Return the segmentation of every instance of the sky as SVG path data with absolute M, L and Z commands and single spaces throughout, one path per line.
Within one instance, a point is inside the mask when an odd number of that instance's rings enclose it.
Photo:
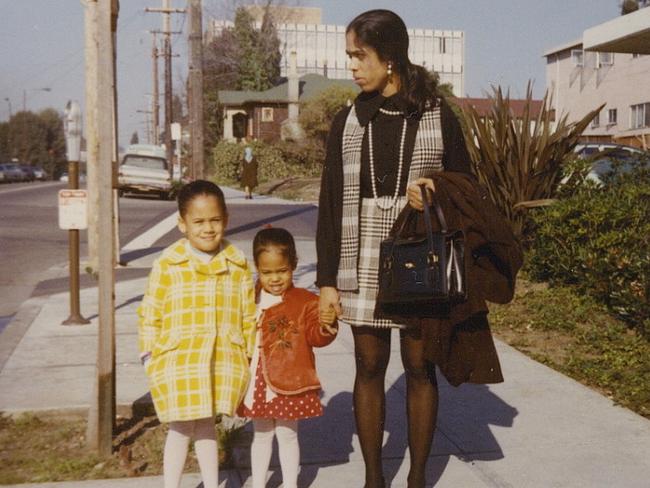
M 285 3 L 321 8 L 323 23 L 345 25 L 360 12 L 375 8 L 388 8 L 400 15 L 408 27 L 465 31 L 465 96 L 481 97 L 489 92 L 492 84 L 509 88 L 512 98 L 524 97 L 528 80 L 533 80 L 534 95 L 541 98 L 546 88 L 544 51 L 580 39 L 584 30 L 619 15 L 619 0 L 399 0 L 387 1 L 355 0 L 298 0 Z M 62 112 L 70 99 L 84 103 L 84 10 L 81 0 L 0 0 L 0 121 L 7 121 L 10 114 L 26 108 L 35 111 L 51 107 Z M 135 130 L 144 141 L 146 133 L 146 114 L 137 112 L 150 110 L 152 87 L 151 35 L 148 31 L 162 28 L 162 15 L 144 12 L 145 7 L 160 7 L 163 0 L 121 0 L 117 34 L 118 106 L 120 145 L 126 146 Z M 172 30 L 182 30 L 184 34 L 173 37 L 173 50 L 179 57 L 174 59 L 173 84 L 182 87 L 187 76 L 187 36 L 189 23 L 184 15 L 175 13 L 172 17 Z M 203 0 L 204 26 L 210 17 L 231 15 L 236 0 Z M 186 0 L 171 0 L 172 8 L 186 8 Z

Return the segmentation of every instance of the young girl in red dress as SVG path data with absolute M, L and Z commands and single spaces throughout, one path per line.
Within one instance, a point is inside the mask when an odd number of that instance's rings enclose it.
M 296 488 L 299 466 L 298 420 L 322 415 L 323 411 L 319 396 L 321 386 L 315 370 L 315 360 L 312 348 L 325 346 L 333 341 L 337 332 L 336 316 L 333 308 L 319 314 L 318 296 L 307 290 L 293 287 L 293 273 L 297 265 L 297 255 L 293 237 L 287 230 L 279 228 L 268 228 L 258 232 L 254 239 L 253 246 L 254 261 L 258 272 L 257 323 L 256 349 L 251 364 L 252 380 L 238 415 L 253 418 L 254 436 L 251 448 L 252 488 L 264 488 L 272 451 L 273 436 L 277 437 L 284 488 Z

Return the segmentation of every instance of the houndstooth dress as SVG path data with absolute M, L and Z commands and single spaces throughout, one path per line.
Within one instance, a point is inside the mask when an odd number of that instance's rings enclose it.
M 407 203 L 407 196 L 400 196 L 392 208 L 383 211 L 390 203 L 392 196 L 377 197 L 378 202 L 373 198 L 358 198 L 358 242 L 356 246 L 343 242 L 343 247 L 356 247 L 356 289 L 352 290 L 339 286 L 342 306 L 342 321 L 354 326 L 405 328 L 407 324 L 395 322 L 391 320 L 375 317 L 375 309 L 378 286 L 379 253 L 381 241 L 387 237 L 398 215 Z M 408 182 L 442 169 L 442 161 L 443 147 L 439 104 L 422 115 L 417 134 L 408 176 Z M 344 175 L 357 172 L 355 165 L 360 165 L 360 154 L 364 130 L 359 126 L 353 106 L 346 122 L 343 140 L 343 153 Z M 344 205 L 344 228 L 347 216 L 348 222 L 356 220 L 353 216 L 347 215 Z M 348 184 L 347 195 L 353 193 L 355 189 Z M 346 153 L 355 153 L 352 158 L 346 158 Z M 357 191 L 360 196 L 357 177 Z M 348 235 L 355 230 L 348 229 Z M 343 274 L 340 267 L 339 274 Z

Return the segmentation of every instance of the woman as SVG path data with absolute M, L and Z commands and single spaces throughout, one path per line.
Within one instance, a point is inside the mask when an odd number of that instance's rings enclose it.
M 320 309 L 324 312 L 333 307 L 341 319 L 352 326 L 355 347 L 356 371 L 353 399 L 357 430 L 366 468 L 364 485 L 368 488 L 383 488 L 381 449 L 384 429 L 385 403 L 384 379 L 389 359 L 391 328 L 399 328 L 402 363 L 406 373 L 408 433 L 411 464 L 408 476 L 408 488 L 425 487 L 425 465 L 431 446 L 436 422 L 438 398 L 435 370 L 424 358 L 421 328 L 374 317 L 377 282 L 379 242 L 386 237 L 398 215 L 407 202 L 407 187 L 417 191 L 417 183 L 425 183 L 433 190 L 432 180 L 422 178 L 437 171 L 469 172 L 469 161 L 459 124 L 450 108 L 437 94 L 435 81 L 424 68 L 412 64 L 408 58 L 408 33 L 401 18 L 389 10 L 372 10 L 358 16 L 348 25 L 346 33 L 346 50 L 354 79 L 362 91 L 353 104 L 336 115 L 331 128 L 321 186 L 317 238 L 317 284 L 320 289 Z M 421 201 L 411 198 L 412 205 L 421 207 Z
M 245 199 L 253 199 L 252 191 L 258 184 L 258 179 L 257 175 L 258 171 L 258 163 L 253 154 L 253 150 L 251 146 L 245 146 L 243 158 L 240 163 L 240 169 L 239 173 L 240 177 L 240 184 L 245 192 Z

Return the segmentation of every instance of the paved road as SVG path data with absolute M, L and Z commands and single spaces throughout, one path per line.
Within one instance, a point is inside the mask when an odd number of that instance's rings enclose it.
M 14 185 L 1 185 L 0 190 L 0 261 L 2 265 L 0 276 L 0 331 L 4 328 L 23 301 L 30 297 L 37 283 L 44 279 L 44 273 L 53 266 L 67 264 L 68 254 L 68 233 L 58 228 L 57 192 L 66 187 L 67 183 L 51 182 Z M 120 203 L 121 214 L 120 231 L 120 239 L 122 244 L 127 242 L 168 215 L 175 209 L 175 203 L 146 198 L 121 198 Z M 82 256 L 86 256 L 86 232 L 82 231 L 80 235 Z

